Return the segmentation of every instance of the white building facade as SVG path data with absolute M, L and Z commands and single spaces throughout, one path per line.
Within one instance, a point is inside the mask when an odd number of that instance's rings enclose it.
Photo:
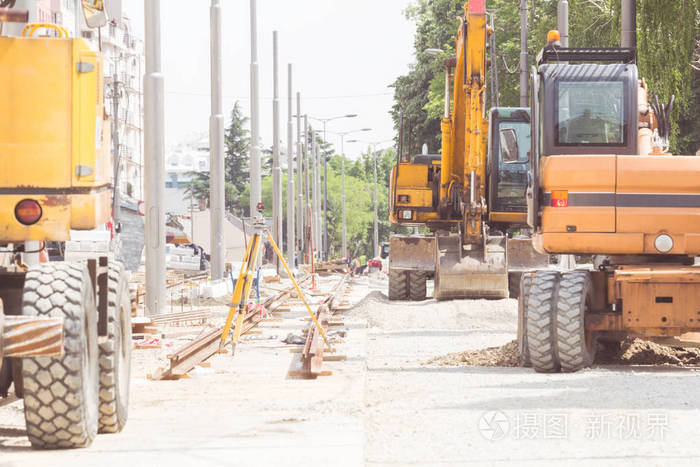
M 165 203 L 167 212 L 180 214 L 189 212 L 192 207 L 189 197 L 185 192 L 192 180 L 192 172 L 209 172 L 210 168 L 209 139 L 207 134 L 202 135 L 195 135 L 178 144 L 167 152 L 166 161 L 166 198 Z M 198 209 L 195 204 L 194 209 Z

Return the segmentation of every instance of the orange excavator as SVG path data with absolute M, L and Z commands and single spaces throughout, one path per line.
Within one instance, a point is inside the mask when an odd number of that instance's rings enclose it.
M 618 341 L 630 335 L 648 338 L 669 337 L 700 331 L 700 268 L 694 265 L 700 249 L 700 158 L 693 156 L 673 156 L 668 153 L 672 100 L 667 104 L 649 103 L 646 82 L 638 77 L 635 46 L 607 49 L 559 48 L 557 31 L 551 31 L 547 47 L 540 53 L 532 73 L 532 133 L 531 146 L 532 162 L 528 192 L 528 223 L 536 231 L 534 245 L 541 253 L 594 255 L 594 267 L 561 272 L 544 268 L 522 276 L 519 321 L 519 342 L 523 363 L 540 372 L 576 371 L 593 363 L 598 340 Z

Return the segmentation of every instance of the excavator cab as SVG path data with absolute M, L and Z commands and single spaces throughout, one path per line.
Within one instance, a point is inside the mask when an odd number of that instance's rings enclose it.
M 553 155 L 638 155 L 638 81 L 635 50 L 631 49 L 582 49 L 543 49 L 538 56 L 538 67 L 532 67 L 532 100 L 531 104 L 533 124 L 530 152 L 531 167 L 529 177 L 527 198 L 528 210 L 528 223 L 534 230 L 541 225 L 542 210 L 554 201 L 541 189 L 542 158 Z M 599 179 L 598 195 L 581 193 L 567 193 L 567 202 L 576 205 L 590 201 L 591 197 L 604 196 L 606 192 L 614 192 L 614 179 L 608 186 Z M 611 226 L 594 228 L 608 230 L 615 227 Z
M 527 174 L 529 169 L 530 133 L 530 113 L 528 108 L 514 108 L 498 107 L 491 109 L 489 119 L 488 165 L 487 174 L 489 187 L 487 191 L 488 195 L 489 217 L 493 222 L 503 222 L 509 224 L 518 223 L 525 224 L 527 209 L 525 198 L 525 193 L 527 186 Z

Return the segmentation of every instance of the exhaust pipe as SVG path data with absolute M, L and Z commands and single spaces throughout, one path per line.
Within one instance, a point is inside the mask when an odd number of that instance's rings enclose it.
M 636 49 L 636 0 L 622 0 L 621 21 L 621 48 L 632 48 Z

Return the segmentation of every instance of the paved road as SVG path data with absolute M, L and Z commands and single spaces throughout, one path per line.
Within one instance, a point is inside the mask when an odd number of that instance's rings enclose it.
M 355 287 L 354 301 L 375 290 L 344 318 L 349 332 L 341 351 L 349 357 L 347 362 L 327 363 L 334 375 L 313 381 L 291 380 L 285 375 L 293 363 L 293 356 L 279 339 L 302 328 L 304 314 L 299 308 L 285 315 L 284 322 L 265 324 L 263 338 L 239 345 L 236 356 L 223 355 L 212 358 L 212 367 L 195 370 L 190 380 L 151 382 L 144 377 L 154 356 L 139 350 L 133 382 L 130 421 L 122 434 L 100 436 L 90 449 L 39 453 L 28 448 L 23 425 L 21 400 L 0 408 L 0 466 L 52 466 L 99 465 L 103 466 L 204 465 L 407 465 L 622 465 L 700 465 L 700 375 L 696 369 L 599 367 L 574 374 L 541 375 L 522 368 L 461 368 L 427 367 L 421 364 L 434 355 L 504 344 L 514 338 L 516 302 L 511 300 L 404 303 L 389 303 L 380 290 L 386 283 L 361 279 Z

